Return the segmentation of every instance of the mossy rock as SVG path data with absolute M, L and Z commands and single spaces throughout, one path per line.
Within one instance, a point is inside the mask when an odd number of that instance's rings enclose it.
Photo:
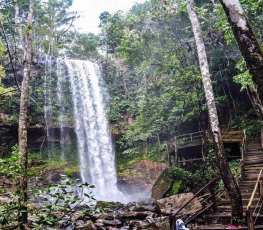
M 156 199 L 160 199 L 163 198 L 168 191 L 171 187 L 172 182 L 173 184 L 174 179 L 170 172 L 169 173 L 169 169 L 165 169 L 155 183 L 152 188 L 152 197 Z
M 182 181 L 180 180 L 175 180 L 177 181 L 173 181 L 173 183 L 172 183 L 170 188 L 165 195 L 166 196 L 170 196 L 178 194 L 179 191 L 181 187 Z
M 164 170 L 160 176 L 156 181 L 152 188 L 152 197 L 156 199 L 160 199 L 169 196 L 178 194 L 182 190 L 182 186 L 183 182 L 187 176 L 185 171 L 181 169 L 177 168 L 168 168 Z

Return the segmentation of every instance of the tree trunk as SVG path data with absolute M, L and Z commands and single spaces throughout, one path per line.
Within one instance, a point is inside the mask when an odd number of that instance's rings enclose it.
M 22 45 L 23 47 L 23 36 L 22 29 L 20 24 L 19 15 L 19 9 L 18 0 L 15 0 L 15 7 L 14 5 L 15 13 L 14 20 L 17 33 L 19 34 L 19 39 L 18 44 Z
M 239 48 L 245 60 L 247 66 L 252 76 L 252 79 L 256 87 L 256 91 L 262 95 L 263 89 L 263 53 L 258 42 L 254 33 L 252 30 L 244 11 L 239 1 L 237 0 L 220 0 L 220 1 L 227 16 L 227 18 L 232 28 L 234 35 L 239 46 Z
M 18 26 L 19 22 L 19 11 L 18 0 L 15 0 L 15 18 L 14 16 L 15 25 Z
M 27 157 L 27 110 L 28 104 L 29 84 L 29 80 L 31 71 L 32 49 L 32 30 L 33 8 L 33 0 L 29 0 L 29 9 L 27 19 L 27 32 L 25 36 L 24 57 L 24 74 L 21 88 L 20 105 L 18 134 L 19 132 L 19 160 L 20 168 L 22 169 L 22 173 L 20 179 L 19 187 L 20 193 L 20 208 L 18 216 L 18 220 L 20 224 L 20 228 L 22 229 L 26 228 L 24 226 L 27 222 L 27 215 L 28 217 L 27 208 L 28 195 L 27 192 L 28 183 L 27 172 L 27 166 L 28 162 Z
M 237 0 L 220 0 L 220 1 L 227 16 L 227 18 L 231 26 L 240 50 L 252 77 L 252 79 L 255 85 L 256 89 L 248 89 L 248 94 L 252 103 L 253 107 L 255 108 L 256 112 L 261 120 L 261 143 L 263 147 L 263 118 L 261 110 L 262 110 L 263 82 L 263 52 L 250 25 L 243 9 L 239 1 Z
M 262 102 L 259 97 L 259 95 L 255 89 L 249 86 L 246 87 L 247 94 L 251 103 L 252 103 L 253 107 L 256 112 L 257 116 L 260 118 L 261 124 L 261 144 L 263 148 L 263 106 Z
M 217 158 L 220 171 L 222 179 L 227 190 L 231 201 L 232 209 L 232 218 L 234 219 L 238 218 L 241 219 L 243 215 L 242 202 L 241 194 L 239 188 L 235 179 L 231 172 L 224 153 L 224 149 L 220 130 L 219 123 L 215 101 L 212 86 L 207 58 L 203 39 L 199 22 L 196 14 L 194 10 L 194 4 L 193 0 L 187 0 L 187 7 L 189 18 L 191 22 L 197 48 L 198 55 L 200 68 L 201 72 L 203 85 L 207 104 L 213 140 Z

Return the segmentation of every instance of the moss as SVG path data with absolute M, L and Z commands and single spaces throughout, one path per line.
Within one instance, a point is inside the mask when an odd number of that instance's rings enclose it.
M 169 190 L 166 195 L 169 196 L 177 194 L 179 192 L 182 182 L 181 180 L 177 180 L 173 182 Z
M 126 169 L 123 169 L 119 171 L 118 172 L 118 176 L 139 176 L 143 174 L 135 169 L 129 168 Z
M 108 209 L 117 209 L 122 207 L 122 204 L 118 202 L 114 202 L 102 201 L 97 201 L 96 207 L 99 209 L 103 209 L 101 210 Z
M 75 164 L 71 165 L 67 165 L 67 166 L 64 170 L 65 174 L 68 176 L 72 176 L 72 174 L 74 174 L 79 173 L 80 169 L 79 165 L 73 165 Z
M 136 157 L 136 158 L 125 161 L 120 162 L 117 166 L 117 172 L 118 176 L 129 176 L 127 175 L 137 176 L 141 175 L 141 172 L 137 171 L 137 170 L 132 168 L 131 165 L 144 159 L 140 157 Z
M 35 176 L 40 176 L 43 171 L 47 170 L 51 172 L 54 171 L 61 171 L 59 172 L 64 173 L 69 176 L 70 176 L 79 172 L 79 166 L 76 164 L 71 164 L 63 162 L 52 162 L 44 161 L 46 162 L 42 162 L 41 165 L 33 166 L 30 169 L 30 175 Z

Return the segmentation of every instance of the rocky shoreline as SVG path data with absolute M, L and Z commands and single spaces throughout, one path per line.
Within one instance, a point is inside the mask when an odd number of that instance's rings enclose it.
M 105 208 L 103 212 L 93 215 L 84 223 L 80 216 L 76 223 L 76 229 L 89 230 L 117 230 L 115 229 L 126 230 L 167 230 L 171 229 L 172 223 L 172 217 L 175 212 L 182 207 L 183 204 L 193 197 L 193 193 L 183 193 L 185 194 L 180 194 L 158 200 L 152 199 L 152 198 L 144 201 L 138 202 L 132 202 L 127 204 L 115 203 L 108 203 L 111 205 L 116 207 Z M 198 199 L 194 199 L 191 203 L 184 208 L 181 213 L 183 215 L 193 214 L 202 208 L 202 207 Z M 100 202 L 98 202 L 98 206 L 100 206 Z

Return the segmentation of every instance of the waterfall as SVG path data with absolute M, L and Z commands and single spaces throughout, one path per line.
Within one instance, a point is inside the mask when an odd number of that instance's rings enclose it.
M 50 117 L 56 114 L 57 118 L 56 124 L 52 124 L 60 130 L 61 159 L 65 158 L 64 152 L 65 126 L 65 117 L 69 115 L 74 118 L 74 128 L 76 135 L 81 178 L 82 182 L 86 182 L 95 185 L 95 194 L 97 199 L 101 199 L 117 201 L 122 200 L 122 196 L 117 187 L 117 178 L 115 164 L 115 153 L 112 144 L 111 136 L 105 110 L 104 96 L 104 89 L 101 75 L 101 71 L 98 65 L 89 61 L 62 59 L 56 60 L 56 67 L 55 74 L 49 74 L 46 78 L 45 89 L 46 87 L 45 102 L 45 116 L 47 124 L 47 135 L 50 140 L 50 124 L 52 119 Z M 52 83 L 53 75 L 56 75 L 56 84 Z M 55 87 L 56 91 L 52 93 L 51 87 Z M 47 65 L 51 68 L 52 64 Z
M 52 111 L 53 113 L 52 106 L 51 98 L 52 92 L 51 93 L 52 86 L 52 60 L 51 56 L 46 55 L 45 58 L 45 74 L 44 93 L 45 100 L 44 109 L 44 116 L 46 127 L 46 137 L 48 145 L 50 152 L 53 148 L 53 145 L 52 140 L 53 132 L 51 128 L 52 126 Z

